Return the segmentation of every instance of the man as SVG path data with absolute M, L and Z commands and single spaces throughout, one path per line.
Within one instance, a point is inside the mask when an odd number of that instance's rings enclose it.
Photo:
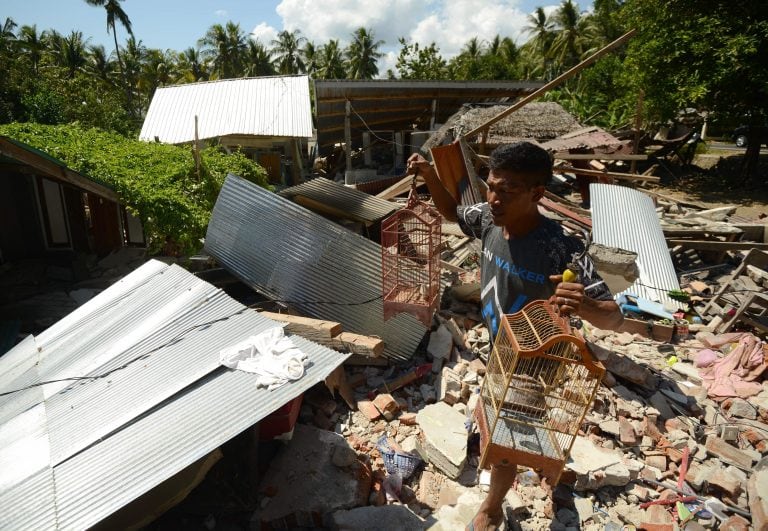
M 604 329 L 617 329 L 622 325 L 623 318 L 607 287 L 597 274 L 586 252 L 580 265 L 580 278 L 573 282 L 563 282 L 562 274 L 575 253 L 583 250 L 583 244 L 576 238 L 566 235 L 558 223 L 540 214 L 538 204 L 552 175 L 552 159 L 545 150 L 528 141 L 499 146 L 490 156 L 486 203 L 469 206 L 460 206 L 439 179 L 431 165 L 416 153 L 408 159 L 408 168 L 423 176 L 437 208 L 446 219 L 458 222 L 464 233 L 482 239 L 481 278 L 481 311 L 492 339 L 497 334 L 501 315 L 515 313 L 530 301 L 553 297 L 562 314 L 577 315 Z M 516 478 L 516 466 L 494 465 L 492 469 L 488 495 L 468 528 L 473 530 L 494 529 L 503 522 L 502 501 Z

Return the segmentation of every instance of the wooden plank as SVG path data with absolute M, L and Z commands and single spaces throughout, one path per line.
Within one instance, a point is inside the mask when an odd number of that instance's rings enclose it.
M 567 160 L 610 160 L 633 161 L 643 161 L 648 159 L 647 155 L 635 154 L 619 154 L 615 153 L 611 154 L 600 153 L 586 154 L 574 154 L 566 152 L 558 152 L 553 155 L 554 159 Z
M 387 188 L 374 196 L 383 199 L 390 200 L 409 191 L 413 177 L 409 175 Z M 416 182 L 417 187 L 424 184 L 423 178 L 417 176 Z
M 294 202 L 304 207 L 317 213 L 331 216 L 338 219 L 347 219 L 362 223 L 366 226 L 372 224 L 372 221 L 353 214 L 350 211 L 338 208 L 333 206 L 302 195 L 297 194 L 291 198 Z
M 704 240 L 692 240 L 668 239 L 667 243 L 670 247 L 678 245 L 700 250 L 717 251 L 746 250 L 753 249 L 768 250 L 768 244 L 764 243 L 746 242 L 731 242 Z
M 626 173 L 585 169 L 570 167 L 557 167 L 552 170 L 556 173 L 573 173 L 583 175 L 601 177 L 607 177 L 619 180 L 636 181 L 651 182 L 656 183 L 660 181 L 660 177 L 645 175 Z
M 373 358 L 380 357 L 383 353 L 385 344 L 382 339 L 349 332 L 343 332 L 332 338 L 331 338 L 327 346 L 336 350 L 362 355 Z
M 302 336 L 314 341 L 317 338 L 330 339 L 339 335 L 342 331 L 342 325 L 337 322 L 315 319 L 302 316 L 263 311 L 259 313 L 266 317 L 279 322 L 287 323 L 285 330 Z
M 545 197 L 543 197 L 539 200 L 539 204 L 548 209 L 558 213 L 578 223 L 578 224 L 591 230 L 592 226 L 592 221 L 588 218 L 580 216 L 564 206 L 557 203 Z

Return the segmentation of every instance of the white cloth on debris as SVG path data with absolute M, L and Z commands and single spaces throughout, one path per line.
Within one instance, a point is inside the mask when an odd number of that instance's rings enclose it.
M 297 348 L 290 339 L 284 335 L 283 328 L 278 326 L 265 331 L 220 351 L 220 363 L 227 367 L 252 373 L 258 375 L 257 386 L 262 387 L 267 387 L 271 390 L 279 387 L 292 380 L 297 380 L 304 376 L 305 368 L 309 362 L 307 355 Z

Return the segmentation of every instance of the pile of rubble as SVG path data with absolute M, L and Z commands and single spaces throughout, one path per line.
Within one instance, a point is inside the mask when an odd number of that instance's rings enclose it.
M 535 471 L 521 467 L 517 484 L 507 497 L 508 525 L 530 530 L 547 529 L 648 529 L 766 529 L 768 521 L 768 382 L 755 379 L 759 391 L 744 398 L 708 396 L 713 384 L 694 364 L 716 337 L 703 325 L 691 325 L 691 337 L 678 337 L 676 344 L 662 343 L 638 334 L 601 331 L 586 324 L 584 331 L 593 352 L 607 369 L 593 409 L 585 418 L 559 485 L 553 492 L 545 488 Z M 489 335 L 476 314 L 456 312 L 468 304 L 451 298 L 448 289 L 427 346 L 404 368 L 346 365 L 346 378 L 354 390 L 357 412 L 318 391 L 305 396 L 296 433 L 313 440 L 302 459 L 294 441 L 284 449 L 261 484 L 262 510 L 254 517 L 263 524 L 302 521 L 299 514 L 325 515 L 325 524 L 340 528 L 373 527 L 384 518 L 398 518 L 398 528 L 454 529 L 465 525 L 476 512 L 488 481 L 487 472 L 477 473 L 479 449 L 471 420 L 485 372 Z M 297 478 L 314 479 L 300 506 L 292 506 Z M 719 355 L 727 357 L 747 334 L 721 345 Z M 345 499 L 327 500 L 329 490 L 347 494 Z M 400 466 L 391 466 L 392 448 L 397 449 Z M 332 480 L 339 473 L 348 480 Z

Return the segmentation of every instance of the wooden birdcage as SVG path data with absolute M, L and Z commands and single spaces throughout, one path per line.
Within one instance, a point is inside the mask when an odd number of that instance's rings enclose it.
M 533 301 L 516 314 L 503 315 L 488 363 L 481 391 L 481 397 L 475 410 L 481 441 L 480 467 L 495 464 L 514 464 L 539 469 L 553 487 L 558 482 L 584 417 L 591 406 L 605 369 L 588 351 L 582 338 L 572 333 L 568 318 L 560 316 L 549 301 Z
M 412 314 L 429 328 L 431 324 L 432 316 L 436 307 L 439 291 L 441 228 L 441 218 L 436 210 L 418 199 L 414 182 L 405 207 L 382 221 L 381 236 L 382 260 L 382 278 L 384 319 L 386 320 L 398 313 L 405 312 Z

